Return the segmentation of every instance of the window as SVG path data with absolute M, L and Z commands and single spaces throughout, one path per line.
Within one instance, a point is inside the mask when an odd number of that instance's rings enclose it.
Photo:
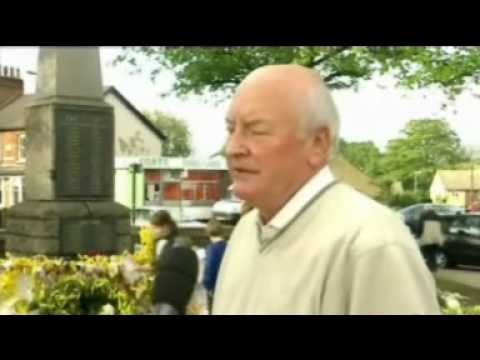
M 161 204 L 162 196 L 162 189 L 161 184 L 157 183 L 147 183 L 145 189 L 145 201 L 150 202 L 154 204 L 159 205 Z
M 4 134 L 2 133 L 0 133 L 0 162 L 3 162 L 4 158 L 3 160 L 4 154 Z
M 25 180 L 25 176 L 21 176 L 20 180 L 21 196 L 22 202 L 26 197 L 26 193 Z
M 178 183 L 165 183 L 163 190 L 163 198 L 167 201 L 177 201 L 181 199 L 180 184 Z
M 20 134 L 18 138 L 18 160 L 21 161 L 25 161 L 26 154 L 25 141 L 25 134 Z
M 12 205 L 8 202 L 8 198 L 10 198 L 9 193 L 7 194 L 9 190 L 10 177 L 1 177 L 0 180 L 0 193 L 1 201 L 0 205 L 3 207 L 11 206 Z
M 10 182 L 12 185 L 11 189 L 12 193 L 11 192 L 12 198 L 12 205 L 15 205 L 23 201 L 23 188 L 22 190 L 23 177 L 18 176 L 20 177 L 12 177 Z
M 463 230 L 468 234 L 468 235 L 477 237 L 480 236 L 480 218 L 478 217 L 468 217 L 465 222 Z
M 11 143 L 7 143 L 7 141 L 5 141 L 3 148 L 3 160 L 6 161 L 12 161 L 16 160 L 14 158 L 13 147 Z M 11 138 L 6 138 L 9 139 Z
M 20 202 L 20 190 L 18 186 L 16 185 L 14 185 L 13 188 L 12 193 L 13 191 L 13 205 L 14 205 Z
M 195 183 L 193 182 L 187 182 L 180 184 L 180 185 L 182 192 L 182 200 L 193 201 L 195 200 Z

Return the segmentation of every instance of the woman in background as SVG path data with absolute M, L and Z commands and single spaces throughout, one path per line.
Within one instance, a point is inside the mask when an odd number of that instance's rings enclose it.
M 140 232 L 140 242 L 142 246 L 140 250 L 135 255 L 135 261 L 140 264 L 153 266 L 156 260 L 161 254 L 165 248 L 172 247 L 174 244 L 178 235 L 178 227 L 168 211 L 161 210 L 154 213 L 150 221 L 150 227 L 143 228 Z

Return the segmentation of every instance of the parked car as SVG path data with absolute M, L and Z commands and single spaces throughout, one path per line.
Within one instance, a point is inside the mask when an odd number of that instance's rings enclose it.
M 406 224 L 411 230 L 414 235 L 418 237 L 422 231 L 422 218 L 425 213 L 432 209 L 442 222 L 444 231 L 446 232 L 452 222 L 457 216 L 465 213 L 465 209 L 461 207 L 457 206 L 441 204 L 423 203 L 409 206 L 399 211 L 403 217 Z
M 425 244 L 421 238 L 423 230 L 423 219 L 425 214 L 431 210 L 437 215 L 437 219 L 440 221 L 439 228 L 433 230 L 440 235 L 434 236 L 440 240 L 445 238 L 448 230 L 453 222 L 460 216 L 466 212 L 463 208 L 456 206 L 440 204 L 423 203 L 413 205 L 399 211 L 406 224 L 410 229 L 418 244 L 427 265 L 431 271 L 435 271 L 439 268 L 447 267 L 447 259 L 443 247 L 443 242 Z
M 242 206 L 242 200 L 238 199 L 229 189 L 227 198 L 219 200 L 213 205 L 212 210 L 212 215 L 219 220 L 234 224 L 239 220 L 241 214 Z
M 464 214 L 466 215 L 459 216 L 452 224 L 448 231 L 446 240 L 441 250 L 444 257 L 443 263 L 448 267 L 452 267 L 458 265 L 469 265 L 480 266 L 480 214 Z

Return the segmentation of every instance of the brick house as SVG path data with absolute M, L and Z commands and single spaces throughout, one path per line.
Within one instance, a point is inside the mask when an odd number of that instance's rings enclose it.
M 24 93 L 24 84 L 19 70 L 0 66 L 0 208 L 10 207 L 23 200 L 24 194 L 23 178 L 25 165 L 25 112 L 26 108 L 32 100 L 34 95 Z M 166 136 L 138 110 L 113 86 L 104 87 L 104 101 L 114 108 L 115 120 L 115 157 L 126 156 L 145 156 L 160 157 L 162 150 L 162 142 L 166 140 Z
M 4 67 L 0 67 L 0 111 L 2 114 L 0 117 L 0 127 L 4 124 L 8 123 L 8 132 L 0 132 L 0 208 L 7 207 L 22 201 L 23 199 L 23 171 L 25 164 L 25 135 L 23 129 L 23 119 L 19 119 L 17 114 L 22 112 L 22 106 L 29 96 L 24 98 L 24 84 L 18 69 Z
M 138 207 L 157 208 L 161 206 L 171 208 L 174 214 L 180 203 L 185 213 L 191 209 L 192 214 L 199 212 L 206 213 L 213 203 L 224 196 L 229 183 L 229 178 L 224 161 L 219 165 L 217 160 L 206 161 L 178 158 L 162 158 L 162 143 L 167 137 L 159 130 L 116 89 L 111 86 L 104 88 L 104 100 L 115 109 L 115 155 L 116 163 L 122 164 L 122 159 L 144 159 L 144 171 L 136 176 L 137 195 L 135 201 Z M 23 178 L 25 165 L 25 109 L 32 100 L 34 95 L 24 93 L 24 85 L 18 70 L 7 69 L 5 73 L 0 67 L 0 208 L 8 208 L 24 200 Z M 115 200 L 132 208 L 132 175 L 127 166 L 120 165 L 115 168 Z

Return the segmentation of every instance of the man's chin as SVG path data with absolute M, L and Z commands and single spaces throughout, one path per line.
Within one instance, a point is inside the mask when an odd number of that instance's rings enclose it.
M 237 186 L 234 184 L 232 191 L 235 196 L 240 199 L 244 201 L 249 202 L 251 201 L 252 197 L 251 191 L 242 187 L 243 186 L 237 185 Z

